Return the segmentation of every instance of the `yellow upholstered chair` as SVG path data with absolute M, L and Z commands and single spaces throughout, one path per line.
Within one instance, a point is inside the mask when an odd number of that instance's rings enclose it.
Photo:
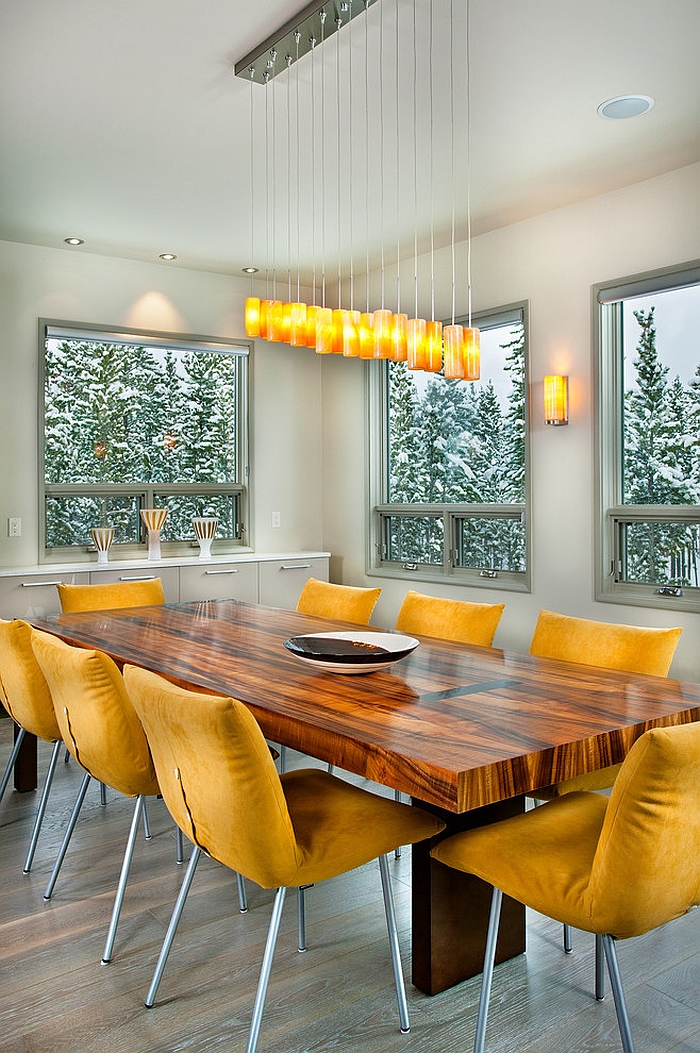
M 311 578 L 304 585 L 295 610 L 302 613 L 350 622 L 361 625 L 367 625 L 381 592 L 381 588 L 364 588 L 330 583 Z
M 73 647 L 46 633 L 34 631 L 32 643 L 35 655 L 51 691 L 56 716 L 63 740 L 71 754 L 86 772 L 44 897 L 50 899 L 90 782 L 94 778 L 127 796 L 137 798 L 103 957 L 104 963 L 110 959 L 139 824 L 142 816 L 144 797 L 158 795 L 159 788 L 145 735 L 125 690 L 121 673 L 115 663 L 102 652 Z
M 0 801 L 3 796 L 26 733 L 30 733 L 45 741 L 54 743 L 42 791 L 23 871 L 29 874 L 48 800 L 62 741 L 49 689 L 32 649 L 32 627 L 24 621 L 0 621 L 0 700 L 18 728 L 13 749 L 0 784 Z
M 255 1002 L 247 1051 L 255 1050 L 287 886 L 299 888 L 342 874 L 379 857 L 402 1032 L 409 1029 L 387 857 L 399 844 L 417 842 L 439 833 L 445 824 L 426 812 L 373 794 L 319 770 L 297 770 L 279 776 L 261 730 L 249 710 L 238 700 L 188 692 L 149 672 L 126 665 L 123 680 L 145 729 L 162 793 L 171 814 L 195 846 L 146 1000 L 147 1007 L 154 1004 L 162 973 L 201 851 L 265 888 L 277 889 Z
M 122 608 L 163 604 L 165 600 L 161 578 L 153 578 L 140 581 L 129 581 L 100 584 L 84 585 L 56 584 L 63 613 Z
M 682 631 L 682 628 L 648 628 L 601 622 L 567 616 L 541 609 L 530 646 L 530 654 L 605 668 L 666 677 Z M 535 791 L 531 796 L 537 800 L 551 800 L 577 790 L 605 790 L 612 786 L 620 768 L 620 763 L 592 772 L 583 774 Z M 603 998 L 603 964 L 599 946 L 596 967 L 596 997 Z M 572 950 L 570 927 L 564 926 L 564 949 L 568 953 Z
M 497 628 L 504 609 L 505 604 L 489 604 L 447 599 L 433 597 L 409 590 L 404 599 L 396 620 L 395 629 L 405 633 L 422 635 L 474 645 L 491 646 Z
M 433 848 L 432 855 L 443 864 L 477 876 L 494 886 L 474 1050 L 482 1053 L 501 901 L 503 893 L 546 915 L 599 936 L 603 943 L 625 1053 L 635 1053 L 616 959 L 615 940 L 638 936 L 684 914 L 700 901 L 700 722 L 679 726 L 648 731 L 634 744 L 622 766 L 609 798 L 597 793 L 575 792 L 513 818 L 449 837 Z

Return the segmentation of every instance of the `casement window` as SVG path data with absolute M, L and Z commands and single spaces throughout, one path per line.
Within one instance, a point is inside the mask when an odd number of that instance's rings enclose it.
M 700 330 L 700 264 L 689 264 L 672 270 L 638 276 L 594 287 L 598 463 L 599 537 L 597 596 L 603 600 L 684 610 L 700 610 L 700 359 L 697 335 Z
M 428 581 L 445 581 L 523 591 L 529 590 L 529 480 L 527 378 L 527 307 L 521 304 L 473 317 L 481 332 L 481 380 L 473 383 L 407 369 L 405 363 L 372 362 L 368 371 L 369 475 L 368 573 Z
M 126 330 L 114 331 L 80 325 L 42 320 L 40 324 L 40 380 L 39 419 L 41 542 L 44 558 L 75 558 L 91 548 L 90 527 L 115 527 L 115 546 L 123 557 L 143 555 L 147 541 L 139 510 L 150 507 L 167 507 L 168 515 L 161 535 L 163 556 L 183 554 L 196 544 L 191 518 L 206 515 L 218 516 L 220 547 L 229 550 L 247 544 L 248 472 L 247 427 L 247 369 L 249 343 Z

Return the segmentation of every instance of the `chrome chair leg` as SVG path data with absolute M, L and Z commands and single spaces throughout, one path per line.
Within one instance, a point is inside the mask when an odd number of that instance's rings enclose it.
M 286 770 L 286 748 L 284 745 L 280 745 L 279 765 L 279 769 L 280 773 L 284 773 Z
M 102 957 L 102 964 L 108 964 L 111 959 L 117 928 L 133 855 L 139 823 L 145 809 L 145 798 L 140 794 L 137 798 L 128 839 L 125 851 L 107 937 Z
M 387 855 L 381 855 L 379 859 L 383 896 L 390 949 L 398 1003 L 401 1033 L 410 1033 L 410 1024 L 401 960 L 394 902 Z
M 483 970 L 474 1046 L 474 1053 L 483 1053 L 490 996 L 502 901 L 502 891 L 494 887 L 492 897 L 488 926 Z
M 142 808 L 142 812 L 144 832 L 144 836 L 146 840 L 151 840 L 151 832 L 146 799 L 143 797 Z
M 624 1053 L 635 1053 L 634 1043 L 632 1038 L 628 1014 L 618 965 L 614 937 L 608 934 L 600 937 L 604 949 L 615 1005 L 618 1022 Z
M 395 850 L 394 856 L 397 860 L 401 858 L 402 850 L 401 846 L 398 846 Z M 394 790 L 394 798 L 396 802 L 401 802 L 401 792 L 398 790 Z
M 179 866 L 184 862 L 184 845 L 183 834 L 180 828 L 176 825 L 176 862 Z
M 563 942 L 564 952 L 569 955 L 572 951 L 572 930 L 570 925 L 564 923 L 563 928 Z
M 270 975 L 279 930 L 286 892 L 286 887 L 282 886 L 276 892 L 261 970 L 257 988 L 246 1053 L 255 1053 Z
M 298 887 L 297 892 L 298 940 L 298 950 L 301 954 L 307 950 L 306 931 L 306 898 L 305 896 L 306 890 L 313 887 L 313 885 L 303 885 Z
M 51 896 L 62 864 L 81 809 L 92 777 L 87 772 L 83 778 L 63 840 L 51 875 L 46 889 L 44 893 L 44 899 L 49 900 Z
M 596 934 L 595 939 L 595 997 L 597 1001 L 603 1001 L 605 997 L 605 956 L 602 936 Z
M 106 787 L 104 783 L 100 783 L 100 803 L 102 807 L 106 806 L 107 802 L 106 793 Z
M 0 800 L 2 800 L 23 741 L 25 737 L 26 733 L 25 729 L 20 726 L 15 724 L 18 730 L 11 754 L 5 769 L 0 787 Z
M 145 1001 L 145 1005 L 148 1009 L 153 1007 L 166 963 L 179 923 L 201 853 L 201 849 L 195 845 L 193 849 L 171 917 L 154 973 Z
M 236 874 L 239 903 L 239 913 L 246 913 L 248 910 L 247 895 L 245 881 L 241 874 Z
M 28 874 L 30 872 L 37 843 L 46 810 L 49 795 L 62 743 L 60 739 L 54 742 L 51 756 L 31 837 L 27 855 L 22 873 Z

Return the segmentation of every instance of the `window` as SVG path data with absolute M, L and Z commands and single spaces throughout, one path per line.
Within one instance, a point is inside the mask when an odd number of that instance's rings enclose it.
M 473 317 L 481 332 L 481 381 L 474 383 L 446 379 L 441 375 L 408 370 L 404 363 L 382 362 L 370 366 L 368 392 L 370 428 L 370 548 L 367 567 L 370 573 L 526 591 L 529 587 L 527 375 L 527 322 L 524 304 Z
M 105 525 L 115 527 L 115 542 L 123 556 L 142 554 L 147 539 L 139 512 L 145 507 L 167 507 L 169 513 L 162 532 L 163 555 L 187 553 L 195 541 L 191 518 L 209 514 L 219 517 L 218 535 L 227 549 L 247 543 L 247 344 L 124 330 L 118 332 L 44 321 L 40 325 L 41 360 L 40 417 L 42 540 L 46 558 L 71 558 L 91 545 L 90 527 Z
M 672 271 L 631 278 L 594 289 L 597 316 L 597 366 L 599 497 L 601 530 L 597 586 L 598 598 L 649 606 L 661 606 L 684 610 L 700 610 L 700 360 L 697 349 L 697 334 L 700 329 L 700 265 L 686 265 Z

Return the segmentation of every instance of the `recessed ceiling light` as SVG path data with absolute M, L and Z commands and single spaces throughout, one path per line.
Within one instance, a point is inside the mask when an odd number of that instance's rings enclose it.
M 249 266 L 242 268 L 242 269 L 244 273 L 252 274 L 257 273 L 259 269 L 257 267 L 253 266 Z
M 623 119 L 635 117 L 648 112 L 654 105 L 654 100 L 647 95 L 622 95 L 608 100 L 600 104 L 597 111 L 601 116 L 612 119 Z
M 74 246 L 76 246 L 84 244 L 84 240 L 76 237 L 69 237 L 64 239 L 64 243 Z
M 159 253 L 159 258 L 164 261 L 168 262 L 176 260 L 178 256 L 172 253 Z

